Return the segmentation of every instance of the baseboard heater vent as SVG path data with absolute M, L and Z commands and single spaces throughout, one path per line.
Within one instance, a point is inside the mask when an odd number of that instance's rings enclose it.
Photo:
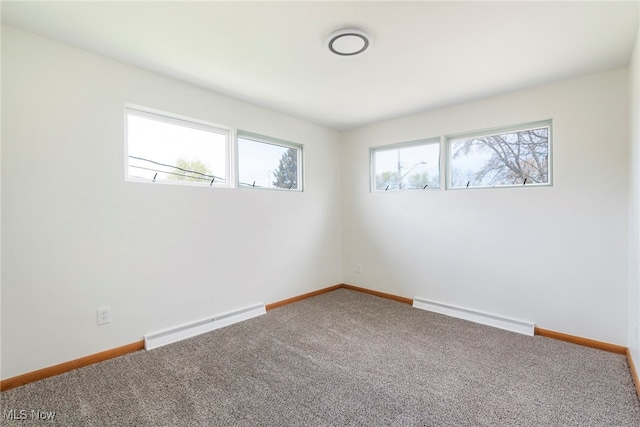
M 218 329 L 222 327 L 258 316 L 266 313 L 265 304 L 258 304 L 248 307 L 214 316 L 209 318 L 156 333 L 145 335 L 144 339 L 145 349 L 150 350 L 172 343 Z
M 502 317 L 458 307 L 431 301 L 415 297 L 413 301 L 413 307 L 466 320 L 531 336 L 534 336 L 534 330 L 535 324 Z

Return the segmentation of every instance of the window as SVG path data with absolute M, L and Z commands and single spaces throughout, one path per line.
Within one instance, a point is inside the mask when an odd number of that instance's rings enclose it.
M 372 188 L 376 191 L 440 189 L 440 147 L 439 138 L 426 140 L 375 148 L 371 149 L 372 175 Z
M 146 182 L 163 182 L 210 186 L 219 185 L 227 186 L 228 176 L 227 158 L 229 134 L 228 130 L 222 129 L 200 122 L 176 118 L 135 109 L 126 108 L 127 170 L 127 179 Z
M 491 132 L 460 135 L 447 138 L 449 156 L 448 161 L 450 178 L 449 183 L 450 188 L 546 185 L 550 184 L 550 164 L 549 159 L 551 135 L 551 121 L 545 121 L 512 128 L 502 129 Z
M 291 143 L 281 141 L 271 138 L 238 131 L 238 187 L 246 187 L 268 189 L 278 189 L 302 191 L 302 146 Z

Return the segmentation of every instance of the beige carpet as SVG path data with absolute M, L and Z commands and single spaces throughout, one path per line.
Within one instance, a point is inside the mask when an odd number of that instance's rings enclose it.
M 89 426 L 603 426 L 640 426 L 640 408 L 625 357 L 542 337 L 528 337 L 412 308 L 407 305 L 345 289 L 341 289 L 271 311 L 266 315 L 149 352 L 141 351 L 1 393 L 2 426 L 52 425 Z M 54 421 L 38 421 L 30 418 L 35 411 L 56 412 Z M 27 420 L 17 421 L 5 419 L 10 410 L 27 414 Z

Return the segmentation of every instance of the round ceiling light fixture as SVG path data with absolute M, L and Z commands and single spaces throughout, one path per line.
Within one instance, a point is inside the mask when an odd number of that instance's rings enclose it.
M 370 38 L 368 34 L 360 30 L 352 28 L 337 30 L 329 36 L 327 44 L 330 51 L 339 56 L 354 56 L 362 53 L 371 45 Z

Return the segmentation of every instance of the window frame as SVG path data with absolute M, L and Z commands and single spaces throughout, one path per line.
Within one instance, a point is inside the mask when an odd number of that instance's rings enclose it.
M 446 163 L 446 181 L 445 190 L 462 190 L 483 189 L 506 188 L 533 187 L 549 187 L 553 186 L 553 120 L 551 119 L 546 119 L 537 121 L 501 127 L 492 128 L 483 130 L 445 135 L 444 140 L 446 155 L 445 161 Z M 475 137 L 492 136 L 503 134 L 513 133 L 542 128 L 548 128 L 548 167 L 547 171 L 548 179 L 546 183 L 532 183 L 520 184 L 469 186 L 453 186 L 452 183 L 452 157 L 453 153 L 451 148 L 453 140 L 467 139 Z
M 442 137 L 433 137 L 405 142 L 389 144 L 380 146 L 370 147 L 370 163 L 369 167 L 370 173 L 370 193 L 380 193 L 414 191 L 438 191 L 443 189 L 442 162 L 443 153 L 442 146 Z M 438 145 L 438 187 L 429 187 L 421 189 L 417 188 L 397 189 L 381 190 L 376 188 L 376 165 L 375 154 L 379 151 L 388 151 L 414 147 L 424 145 Z
M 221 125 L 202 120 L 163 111 L 140 106 L 126 103 L 124 109 L 124 174 L 126 182 L 168 185 L 178 185 L 204 188 L 208 187 L 217 188 L 229 188 L 231 185 L 231 179 L 232 175 L 230 158 L 231 128 Z M 201 183 L 190 181 L 173 181 L 164 179 L 158 181 L 132 177 L 129 174 L 129 117 L 130 113 L 135 116 L 152 120 L 162 123 L 188 128 L 205 131 L 221 135 L 225 138 L 224 142 L 225 156 L 224 162 L 225 168 L 225 182 Z
M 272 191 L 299 192 L 304 192 L 304 145 L 264 135 L 238 129 L 235 133 L 234 156 L 235 164 L 234 173 L 235 171 L 234 181 L 235 187 L 241 189 L 263 190 Z M 270 187 L 257 187 L 240 183 L 240 168 L 239 139 L 244 139 L 259 143 L 290 149 L 291 148 L 296 149 L 297 157 L 297 188 L 293 189 Z

